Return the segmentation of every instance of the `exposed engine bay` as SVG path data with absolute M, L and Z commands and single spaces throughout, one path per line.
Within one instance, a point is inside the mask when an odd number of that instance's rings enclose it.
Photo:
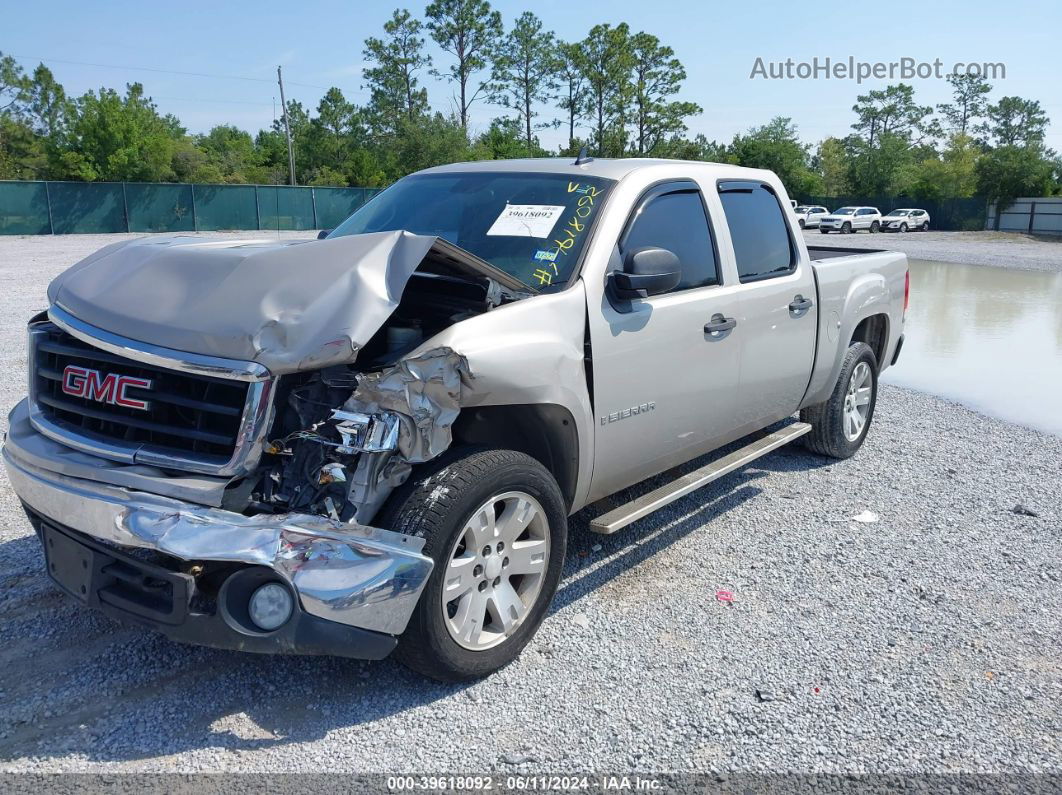
M 339 521 L 368 523 L 392 492 L 408 478 L 413 465 L 435 458 L 451 444 L 450 428 L 459 414 L 462 392 L 474 378 L 463 355 L 445 347 L 430 348 L 412 357 L 407 356 L 425 341 L 451 325 L 518 298 L 489 280 L 418 272 L 408 281 L 398 308 L 358 354 L 356 363 L 330 366 L 310 372 L 282 376 L 275 399 L 275 417 L 258 470 L 235 487 L 250 513 L 313 513 Z

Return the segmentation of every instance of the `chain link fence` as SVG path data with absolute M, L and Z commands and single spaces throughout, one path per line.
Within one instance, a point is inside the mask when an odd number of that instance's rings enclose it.
M 134 232 L 186 232 L 220 230 L 309 230 L 333 228 L 379 191 L 373 188 L 297 187 L 286 186 L 32 181 L 0 181 L 0 234 L 17 235 Z

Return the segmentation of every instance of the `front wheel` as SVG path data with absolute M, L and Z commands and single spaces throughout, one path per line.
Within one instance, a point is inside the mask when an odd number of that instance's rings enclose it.
M 799 218 L 798 223 L 800 229 L 804 231 L 806 224 L 805 220 Z
M 864 342 L 854 342 L 848 348 L 834 389 L 827 402 L 801 409 L 800 418 L 813 426 L 812 431 L 803 437 L 805 446 L 812 451 L 828 457 L 843 459 L 851 457 L 861 446 L 870 428 L 876 403 L 878 365 L 874 351 Z
M 395 492 L 381 516 L 381 526 L 425 538 L 424 554 L 433 557 L 434 569 L 395 654 L 407 667 L 432 678 L 449 682 L 465 681 L 489 675 L 515 659 L 542 623 L 559 582 L 564 562 L 567 532 L 566 507 L 557 482 L 541 464 L 525 454 L 509 450 L 456 448 L 420 471 Z
M 852 226 L 850 222 L 846 222 L 842 225 L 841 232 L 843 234 L 848 234 L 852 232 Z
M 899 232 L 904 233 L 908 232 L 909 226 L 905 223 L 901 223 Z

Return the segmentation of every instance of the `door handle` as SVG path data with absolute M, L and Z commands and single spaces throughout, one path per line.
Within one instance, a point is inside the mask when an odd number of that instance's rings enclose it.
M 713 336 L 718 336 L 727 331 L 731 330 L 736 326 L 737 322 L 735 318 L 726 318 L 722 313 L 717 313 L 711 316 L 710 322 L 704 325 L 704 332 Z
M 795 316 L 800 316 L 813 306 L 813 301 L 798 294 L 789 305 L 790 313 Z

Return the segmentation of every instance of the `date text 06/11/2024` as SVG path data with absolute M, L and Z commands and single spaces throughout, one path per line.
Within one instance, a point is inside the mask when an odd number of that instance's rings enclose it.
M 663 788 L 663 781 L 650 777 L 618 775 L 591 776 L 581 775 L 509 775 L 504 777 L 488 775 L 446 775 L 442 776 L 389 776 L 386 783 L 390 792 L 432 791 L 437 792 L 541 791 L 546 792 L 576 792 L 597 791 L 620 792 L 660 792 Z

